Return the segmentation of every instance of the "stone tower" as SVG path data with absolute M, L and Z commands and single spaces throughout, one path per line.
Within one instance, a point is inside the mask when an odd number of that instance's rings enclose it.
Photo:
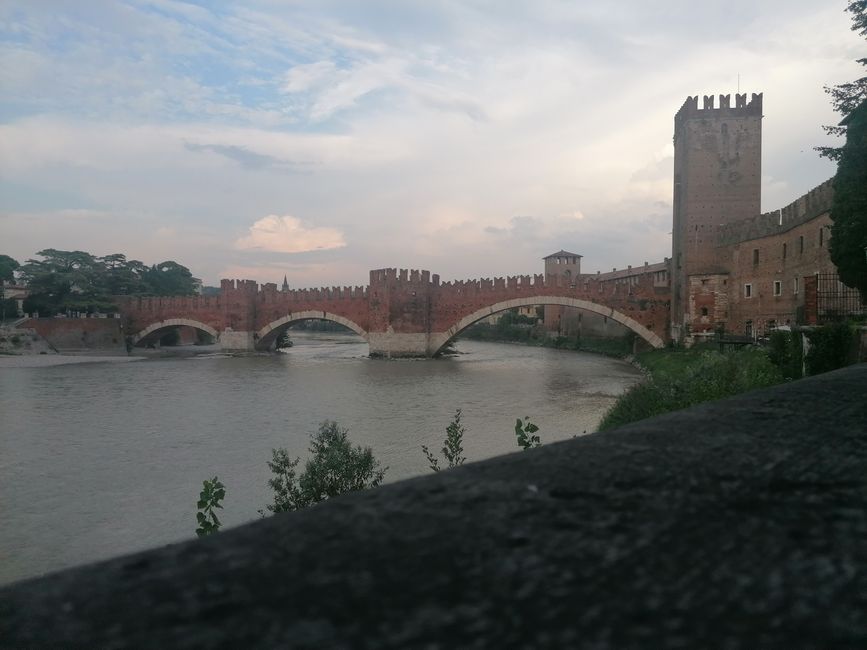
M 569 252 L 562 249 L 543 258 L 545 276 L 560 276 L 566 278 L 568 284 L 577 283 L 581 273 L 580 268 L 582 255 Z M 544 324 L 549 331 L 556 331 L 565 335 L 571 329 L 570 325 L 578 321 L 577 309 L 552 305 L 545 305 L 544 310 Z
M 698 97 L 688 97 L 675 116 L 672 277 L 672 336 L 676 341 L 685 335 L 684 325 L 690 322 L 689 277 L 725 273 L 722 261 L 716 258 L 716 237 L 720 226 L 760 215 L 761 181 L 761 141 L 762 95 L 754 93 L 748 103 L 746 94 L 736 94 L 734 107 L 730 101 L 730 95 L 719 95 L 719 107 L 714 106 L 715 96 L 704 96 L 702 109 L 698 105 Z

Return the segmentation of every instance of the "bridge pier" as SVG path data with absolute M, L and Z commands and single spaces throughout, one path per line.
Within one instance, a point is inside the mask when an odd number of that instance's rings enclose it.
M 370 356 L 374 357 L 397 358 L 424 358 L 433 356 L 437 348 L 432 348 L 431 341 L 434 335 L 423 333 L 368 332 L 368 338 Z
M 219 343 L 222 350 L 226 352 L 253 352 L 255 349 L 254 333 L 251 331 L 236 331 L 227 329 L 219 334 Z

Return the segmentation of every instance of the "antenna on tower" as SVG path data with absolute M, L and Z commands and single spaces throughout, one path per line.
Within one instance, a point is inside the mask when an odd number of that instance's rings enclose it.
M 740 93 L 740 75 L 738 72 L 737 77 L 737 91 L 739 95 Z

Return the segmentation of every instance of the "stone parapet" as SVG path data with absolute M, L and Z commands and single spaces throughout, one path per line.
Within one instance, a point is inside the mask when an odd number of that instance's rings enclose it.
M 864 400 L 867 363 L 666 415 L 605 433 L 593 434 L 334 499 L 300 512 L 275 516 L 208 537 L 66 571 L 0 588 L 3 647 L 120 647 L 561 648 L 714 647 L 737 648 L 864 647 L 867 643 L 867 573 L 862 566 L 867 555 L 867 404 Z

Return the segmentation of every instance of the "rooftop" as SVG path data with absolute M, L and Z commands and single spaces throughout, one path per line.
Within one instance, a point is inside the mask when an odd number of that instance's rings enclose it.
M 556 252 L 544 257 L 545 260 L 552 258 L 559 257 L 565 257 L 569 256 L 582 258 L 583 256 L 578 254 L 566 251 L 561 249 L 560 251 Z

